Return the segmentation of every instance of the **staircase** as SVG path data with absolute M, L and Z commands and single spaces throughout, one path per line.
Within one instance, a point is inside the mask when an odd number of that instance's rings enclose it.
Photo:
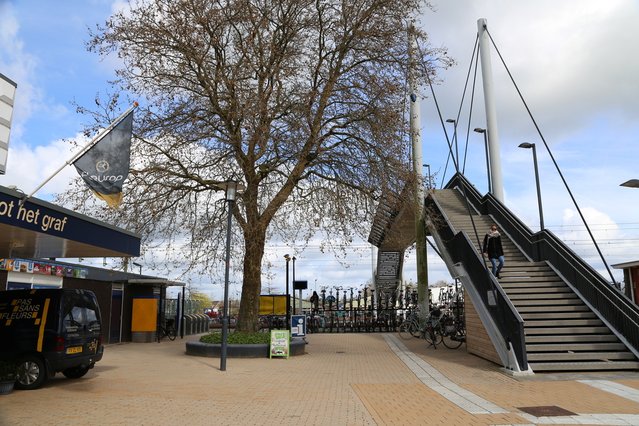
M 639 370 L 639 361 L 606 325 L 555 272 L 547 262 L 531 262 L 500 228 L 505 259 L 505 264 L 500 274 L 499 283 L 523 320 L 528 364 L 533 371 L 583 371 L 606 370 Z M 486 232 L 494 221 L 491 216 L 481 215 L 471 206 L 470 211 L 460 192 L 454 188 L 435 191 L 433 196 L 446 215 L 448 224 L 456 232 L 465 231 L 479 252 Z M 477 231 L 477 236 L 473 228 L 473 222 Z M 489 270 L 491 263 L 486 260 Z

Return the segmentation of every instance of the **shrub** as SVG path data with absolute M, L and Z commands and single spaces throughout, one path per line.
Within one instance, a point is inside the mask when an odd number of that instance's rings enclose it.
M 270 344 L 270 333 L 256 332 L 251 333 L 247 332 L 233 332 L 228 334 L 227 339 L 227 344 Z M 221 332 L 213 332 L 200 337 L 200 343 L 221 344 L 222 338 Z

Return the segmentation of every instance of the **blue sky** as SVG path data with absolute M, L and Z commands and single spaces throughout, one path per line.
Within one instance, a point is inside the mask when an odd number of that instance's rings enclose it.
M 639 2 L 632 0 L 544 0 L 524 3 L 505 0 L 436 0 L 431 2 L 437 11 L 425 13 L 421 21 L 435 46 L 446 46 L 459 65 L 440 74 L 441 82 L 435 89 L 445 119 L 456 117 L 477 29 L 477 18 L 487 18 L 489 30 L 517 83 L 591 227 L 609 264 L 639 260 L 639 189 L 620 188 L 619 183 L 639 176 L 637 161 L 639 154 L 639 59 L 635 55 L 639 34 Z M 94 28 L 125 3 L 102 0 L 56 2 L 30 0 L 0 1 L 0 72 L 18 83 L 6 176 L 0 176 L 0 186 L 18 185 L 27 194 L 70 157 L 69 145 L 63 140 L 77 137 L 87 119 L 75 112 L 73 102 L 90 107 L 97 93 L 108 91 L 107 81 L 114 78 L 116 59 L 101 60 L 97 55 L 87 52 L 88 28 Z M 522 142 L 537 143 L 546 226 L 594 265 L 604 272 L 557 174 L 494 50 L 492 56 L 506 205 L 535 231 L 539 226 L 531 151 L 516 148 Z M 271 282 L 275 290 L 284 286 L 284 252 L 297 255 L 297 279 L 308 279 L 310 286 L 359 286 L 371 279 L 371 251 L 364 241 L 346 258 L 347 268 L 339 264 L 329 255 L 321 255 L 315 243 L 304 251 L 282 246 L 270 246 L 266 258 L 273 265 L 263 283 Z M 445 141 L 432 98 L 426 91 L 421 103 L 424 160 L 441 179 L 446 158 Z M 485 127 L 482 88 L 478 81 L 465 173 L 482 193 L 487 190 L 482 136 L 471 131 L 473 127 Z M 51 193 L 62 192 L 76 171 L 68 167 L 36 195 L 47 200 Z M 430 281 L 451 280 L 444 266 L 431 251 L 429 272 Z M 194 288 L 219 296 L 221 285 L 192 281 Z M 465 129 L 469 122 L 467 102 L 460 120 L 460 150 L 465 142 Z M 405 278 L 415 280 L 414 257 L 410 253 L 406 262 Z M 615 271 L 617 281 L 622 279 L 620 271 Z

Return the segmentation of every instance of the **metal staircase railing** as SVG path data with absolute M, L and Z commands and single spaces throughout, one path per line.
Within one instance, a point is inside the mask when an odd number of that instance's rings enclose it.
M 447 190 L 462 186 L 471 205 L 482 214 L 491 215 L 494 219 L 526 256 L 535 261 L 547 261 L 581 296 L 609 325 L 617 335 L 623 339 L 635 355 L 639 354 L 639 308 L 620 291 L 603 278 L 597 271 L 577 255 L 549 230 L 544 230 L 535 234 L 508 209 L 491 194 L 482 196 L 463 175 L 457 174 L 446 185 Z

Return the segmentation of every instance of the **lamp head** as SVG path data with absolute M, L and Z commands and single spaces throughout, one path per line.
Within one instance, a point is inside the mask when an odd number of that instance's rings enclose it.
M 449 123 L 456 123 L 456 120 L 454 119 L 447 119 L 446 122 Z
M 475 127 L 474 132 L 481 133 L 485 133 L 486 131 L 486 129 L 482 128 L 476 128 Z
M 536 144 L 532 143 L 525 142 L 520 144 L 519 143 L 518 147 L 526 149 L 534 148 Z
M 639 179 L 631 179 L 621 184 L 620 185 L 620 186 L 636 188 L 639 188 Z
M 284 257 L 287 262 L 290 261 L 291 258 L 290 258 L 289 254 L 285 254 Z

